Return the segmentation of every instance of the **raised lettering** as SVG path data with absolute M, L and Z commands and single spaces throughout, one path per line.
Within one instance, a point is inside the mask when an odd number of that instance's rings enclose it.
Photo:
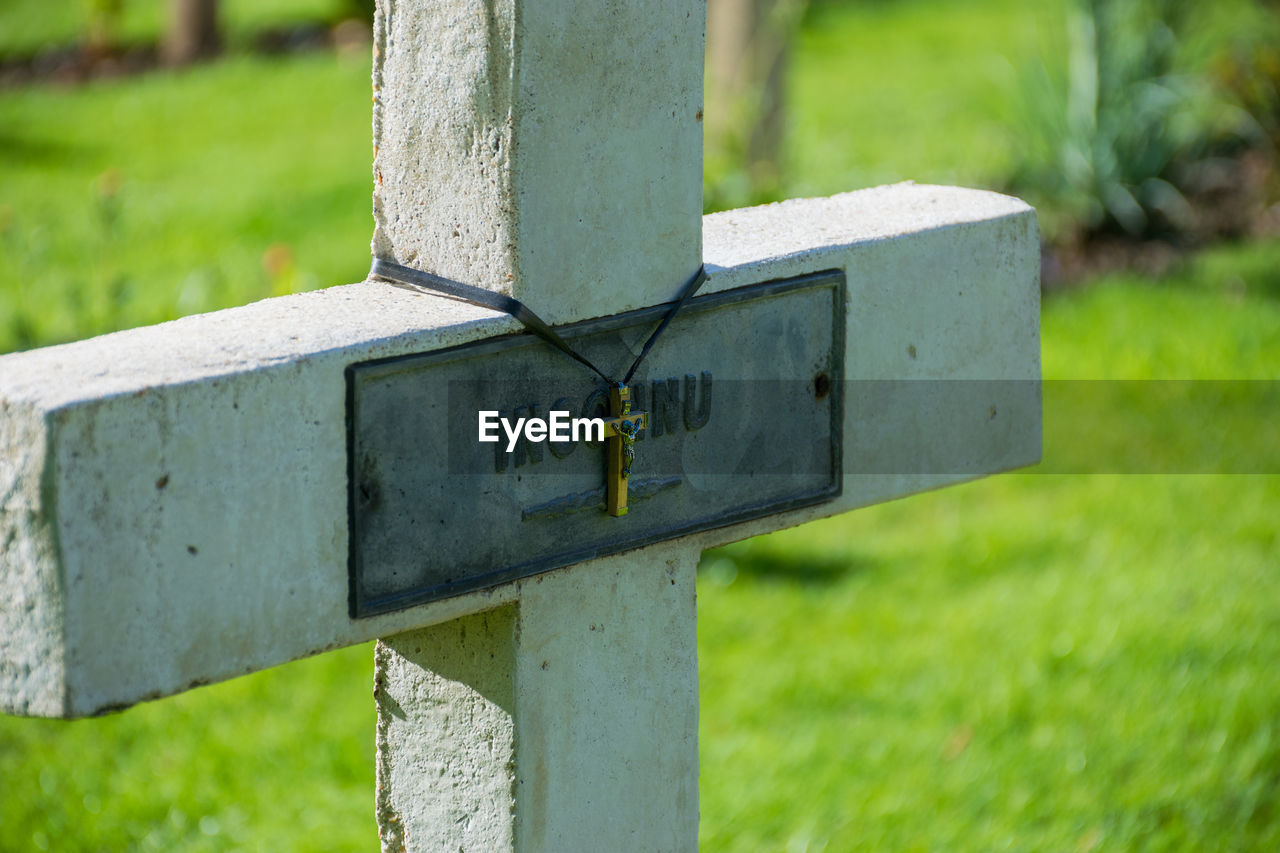
M 501 422 L 504 430 L 508 438 L 508 442 L 506 450 L 507 453 L 512 453 L 515 448 L 526 418 L 517 418 L 513 429 L 510 420 L 503 418 Z
M 510 455 L 504 448 L 504 445 L 499 441 L 495 446 L 494 450 L 495 456 L 495 473 L 504 473 L 507 469 L 508 465 L 511 460 Z M 499 423 L 505 426 L 507 412 L 499 410 L 498 415 Z
M 595 389 L 586 399 L 581 410 L 581 415 L 585 418 L 597 418 L 601 415 L 608 413 L 608 393 L 601 389 Z M 603 442 L 603 432 L 599 438 L 594 440 L 587 439 L 587 445 L 597 449 Z
M 633 411 L 644 412 L 648 412 L 649 410 L 646 405 L 647 397 L 646 387 L 644 382 L 638 382 L 632 388 L 633 403 L 632 407 Z M 636 441 L 643 441 L 648 436 L 649 429 L 642 429 L 636 434 Z
M 577 447 L 576 428 L 571 438 L 559 437 L 555 430 L 557 413 L 567 415 L 569 414 L 572 406 L 572 401 L 565 396 L 553 402 L 551 415 L 553 428 L 548 447 L 553 456 L 560 459 L 568 457 Z
M 711 411 L 712 395 L 712 375 L 710 371 L 702 371 L 701 396 L 700 404 L 696 409 L 694 404 L 696 392 L 696 377 L 691 374 L 686 374 L 684 380 L 684 406 L 683 413 L 685 428 L 689 431 L 695 431 L 702 428 L 708 423 Z
M 527 463 L 534 464 L 540 463 L 544 455 L 540 444 L 528 441 L 524 435 L 525 429 L 524 425 L 526 421 L 541 420 L 541 413 L 539 405 L 532 403 L 526 406 L 520 406 L 515 409 L 514 416 L 519 422 L 516 428 L 517 434 L 522 440 L 515 441 L 514 446 L 513 462 L 515 467 L 521 467 Z
M 580 428 L 582 433 L 582 438 L 588 441 L 601 442 L 605 440 L 605 421 L 601 418 L 574 418 L 572 426 L 573 441 L 580 441 Z
M 497 410 L 483 410 L 478 412 L 478 441 L 483 443 L 498 442 L 499 438 L 497 431 L 499 424 L 498 418 L 499 414 Z
M 502 473 L 510 466 L 519 467 L 540 462 L 542 458 L 541 444 L 545 443 L 556 459 L 568 458 L 583 441 L 590 447 L 598 448 L 605 442 L 606 430 L 603 416 L 608 414 L 608 391 L 596 388 L 583 400 L 580 417 L 572 417 L 573 404 L 571 398 L 561 397 L 551 405 L 548 419 L 541 419 L 539 404 L 518 406 L 511 415 L 506 411 L 481 410 L 478 414 L 478 438 L 480 442 L 495 443 L 495 472 Z M 632 385 L 633 411 L 649 411 L 648 428 L 640 431 L 636 440 L 672 433 L 682 421 L 685 431 L 698 431 L 709 422 L 712 409 L 712 373 L 703 370 L 699 376 L 684 374 L 682 390 L 680 378 L 675 377 Z
M 568 411 L 553 408 L 549 413 L 547 438 L 549 442 L 569 442 L 569 431 L 571 423 Z
M 673 377 L 666 380 L 656 380 L 651 383 L 651 409 L 649 417 L 649 432 L 654 439 L 668 432 L 674 430 L 679 407 L 679 380 Z

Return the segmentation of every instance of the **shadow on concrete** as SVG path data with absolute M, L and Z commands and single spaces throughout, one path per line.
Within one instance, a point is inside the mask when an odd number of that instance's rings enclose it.
M 780 583 L 808 586 L 831 586 L 853 576 L 871 570 L 876 565 L 868 558 L 843 555 L 839 557 L 799 553 L 770 552 L 764 553 L 730 553 L 720 550 L 711 550 L 704 555 L 698 571 L 700 581 L 727 586 L 739 579 L 765 583 Z

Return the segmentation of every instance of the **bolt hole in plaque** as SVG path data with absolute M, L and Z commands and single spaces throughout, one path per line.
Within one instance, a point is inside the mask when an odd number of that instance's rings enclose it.
M 530 334 L 514 334 L 442 350 L 353 364 L 346 369 L 347 401 L 350 613 L 356 619 L 484 588 L 591 558 L 829 500 L 841 492 L 845 283 L 842 271 L 831 271 L 695 297 L 682 309 L 631 383 L 635 410 L 647 412 L 647 428 L 638 434 L 629 485 L 630 512 L 618 519 L 605 514 L 604 452 L 599 443 L 534 441 L 480 443 L 477 413 L 494 410 L 513 420 L 565 411 L 574 417 L 594 417 L 606 408 L 608 390 L 598 378 Z M 574 347 L 602 366 L 629 361 L 662 316 L 664 305 L 560 328 Z
M 820 400 L 829 394 L 831 389 L 829 373 L 823 372 L 817 375 L 814 379 L 814 394 Z

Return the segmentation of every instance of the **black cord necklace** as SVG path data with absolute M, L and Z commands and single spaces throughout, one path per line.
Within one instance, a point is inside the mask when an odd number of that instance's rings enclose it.
M 523 303 L 515 298 L 455 281 L 375 257 L 369 274 L 412 288 L 443 294 L 511 315 L 521 322 L 528 330 L 594 372 L 608 383 L 610 391 L 610 417 L 605 422 L 608 432 L 608 473 L 606 483 L 606 512 L 616 517 L 627 514 L 627 484 L 635 454 L 634 443 L 638 431 L 647 425 L 647 413 L 632 413 L 630 383 L 640 365 L 678 312 L 707 279 L 705 264 L 683 286 L 678 298 L 667 311 L 620 382 L 615 380 L 574 349 L 550 326 Z

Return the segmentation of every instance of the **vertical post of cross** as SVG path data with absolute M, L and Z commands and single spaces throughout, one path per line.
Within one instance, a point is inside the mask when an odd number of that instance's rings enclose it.
M 374 254 L 466 283 L 517 296 L 553 324 L 667 302 L 701 263 L 703 73 L 705 0 L 379 0 L 375 22 L 374 105 Z
M 701 135 L 705 0 L 379 0 L 375 24 L 374 111 L 374 255 L 520 298 L 553 324 L 668 302 L 701 263 Z M 697 830 L 697 693 L 694 571 L 699 553 L 688 545 L 666 544 L 522 581 L 515 605 L 381 641 L 377 655 L 379 824 L 384 850 L 694 850 Z

